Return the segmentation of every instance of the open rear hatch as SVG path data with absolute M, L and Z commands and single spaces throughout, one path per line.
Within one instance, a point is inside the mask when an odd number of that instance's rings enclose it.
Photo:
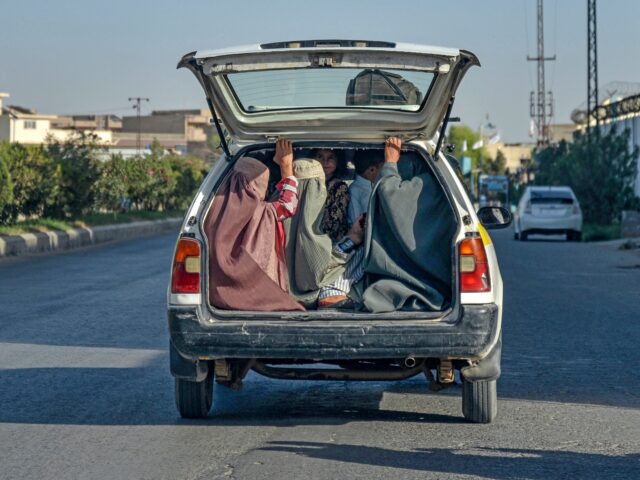
M 464 74 L 472 65 L 480 65 L 475 55 L 463 50 L 381 42 L 326 40 L 273 43 L 250 47 L 189 53 L 177 64 L 192 71 L 202 85 L 215 118 L 221 120 L 227 132 L 236 143 L 262 142 L 278 137 L 285 137 L 296 140 L 381 140 L 391 135 L 429 139 L 433 138 Z

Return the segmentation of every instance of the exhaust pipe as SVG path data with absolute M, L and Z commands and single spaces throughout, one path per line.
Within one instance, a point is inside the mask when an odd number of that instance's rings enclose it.
M 406 358 L 405 357 L 404 363 L 405 367 L 410 368 L 412 368 L 416 366 L 416 362 L 417 363 L 415 358 L 411 356 L 410 356 Z

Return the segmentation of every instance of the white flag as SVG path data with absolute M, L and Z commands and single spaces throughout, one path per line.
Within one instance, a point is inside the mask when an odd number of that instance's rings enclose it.
M 482 148 L 484 144 L 483 140 L 481 139 L 477 141 L 472 145 L 472 150 L 476 150 Z
M 537 136 L 537 130 L 535 122 L 533 118 L 531 118 L 530 123 L 529 132 L 529 136 L 533 138 L 533 137 Z
M 462 144 L 461 152 L 466 152 L 468 147 L 467 146 L 467 140 L 465 139 Z
M 491 144 L 495 144 L 499 142 L 500 140 L 500 133 L 498 132 L 489 139 L 488 143 Z

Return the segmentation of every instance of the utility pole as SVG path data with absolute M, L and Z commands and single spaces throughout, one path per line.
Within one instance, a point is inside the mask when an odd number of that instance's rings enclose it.
M 138 156 L 141 151 L 141 102 L 144 101 L 149 102 L 150 100 L 149 98 L 141 97 L 129 97 L 128 101 L 135 102 L 133 109 L 137 111 L 137 128 L 136 145 Z
M 592 119 L 595 120 L 595 126 L 599 126 L 599 115 L 597 111 L 598 107 L 598 70 L 597 59 L 596 0 L 587 0 L 587 43 L 588 47 L 587 58 L 587 114 L 587 134 L 589 134 Z
M 531 116 L 535 121 L 538 146 L 547 144 L 549 139 L 547 124 L 547 118 L 553 116 L 552 107 L 552 92 L 545 92 L 545 61 L 555 61 L 556 56 L 548 57 L 544 57 L 544 28 L 543 5 L 543 0 L 537 0 L 537 56 L 533 57 L 527 56 L 527 61 L 537 61 L 537 95 L 531 92 L 530 107 L 530 112 Z

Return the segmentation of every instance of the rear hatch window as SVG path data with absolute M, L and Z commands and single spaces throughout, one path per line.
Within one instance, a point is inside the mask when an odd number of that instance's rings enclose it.
M 395 70 L 342 68 L 338 69 L 289 69 L 265 71 L 254 71 L 228 74 L 227 79 L 242 109 L 246 112 L 267 111 L 287 109 L 336 108 L 355 106 L 412 111 L 418 111 L 434 77 L 434 73 L 428 72 Z
M 535 192 L 535 191 L 531 193 L 531 205 L 572 205 L 574 201 L 572 195 L 568 192 Z

